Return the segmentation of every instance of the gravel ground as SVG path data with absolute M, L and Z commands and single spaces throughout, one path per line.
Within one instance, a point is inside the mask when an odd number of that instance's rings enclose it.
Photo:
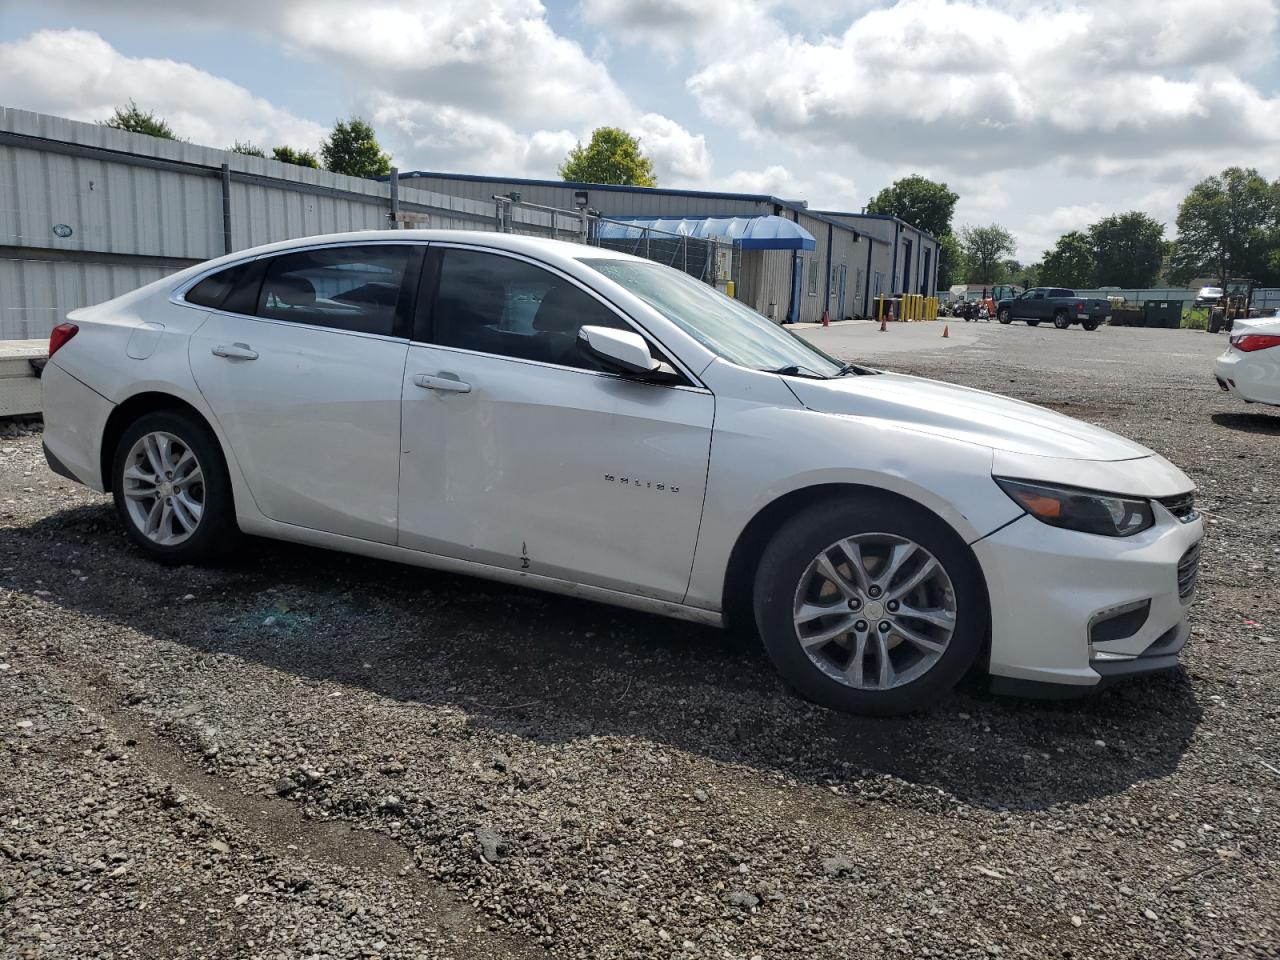
M 0 949 L 2 957 L 595 957 L 1280 957 L 1280 585 L 1280 416 L 1220 396 L 1207 371 L 1223 340 L 1194 332 L 1105 329 L 1093 334 L 989 325 L 958 343 L 885 350 L 861 327 L 806 332 L 841 355 L 990 389 L 1049 405 L 1132 436 L 1175 460 L 1196 480 L 1211 526 L 1184 669 L 1067 704 L 993 698 L 973 681 L 926 714 L 895 720 L 854 719 L 813 707 L 784 691 L 754 641 L 698 627 L 488 583 L 258 541 L 224 569 L 166 569 L 141 558 L 119 532 L 106 499 L 53 476 L 42 464 L 37 427 L 8 424 L 0 441 Z

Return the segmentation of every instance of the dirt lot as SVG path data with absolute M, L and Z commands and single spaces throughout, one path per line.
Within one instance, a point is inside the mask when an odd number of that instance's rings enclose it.
M 143 559 L 122 538 L 107 501 L 47 472 L 35 433 L 0 438 L 0 952 L 3 957 L 595 957 L 1272 957 L 1280 955 L 1280 416 L 1219 395 L 1208 368 L 1223 340 L 1200 333 L 1103 328 L 1095 333 L 952 323 L 952 343 L 933 325 L 881 334 L 841 327 L 807 333 L 841 356 L 1009 393 L 1114 428 L 1168 455 L 1196 480 L 1211 526 L 1184 670 L 1065 704 L 995 698 L 974 682 L 923 715 L 880 722 L 812 708 L 783 689 L 753 642 L 703 628 L 451 576 L 263 542 L 226 569 L 165 569 Z

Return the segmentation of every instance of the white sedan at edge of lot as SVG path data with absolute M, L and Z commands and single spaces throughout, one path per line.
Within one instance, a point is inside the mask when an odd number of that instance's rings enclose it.
M 975 663 L 1007 692 L 1083 692 L 1124 676 L 1172 668 L 1186 640 L 1202 530 L 1190 480 L 1168 461 L 1132 441 L 1046 409 L 984 392 L 838 362 L 748 308 L 681 272 L 625 254 L 557 241 L 488 233 L 425 230 L 361 232 L 282 242 L 203 263 L 105 303 L 75 311 L 53 331 L 44 381 L 46 459 L 54 471 L 113 496 L 121 521 L 139 547 L 163 562 L 195 562 L 224 555 L 242 532 L 475 575 L 707 623 L 754 624 L 780 673 L 802 695 L 839 709 L 883 715 L 930 706 Z
M 1247 402 L 1280 405 L 1280 309 L 1271 317 L 1240 319 L 1235 321 L 1225 352 L 1215 360 L 1215 376 L 1220 387 Z

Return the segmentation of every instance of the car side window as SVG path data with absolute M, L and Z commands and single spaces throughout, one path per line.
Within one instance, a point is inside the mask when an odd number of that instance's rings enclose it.
M 445 249 L 432 314 L 432 340 L 436 344 L 502 356 L 594 370 L 603 368 L 577 344 L 578 329 L 588 325 L 627 330 L 631 329 L 615 312 L 564 278 L 524 261 L 496 254 L 460 249 Z
M 261 317 L 348 331 L 392 336 L 396 329 L 397 306 L 400 301 L 405 274 L 416 251 L 408 245 L 381 244 L 374 245 L 323 248 L 280 255 L 268 261 L 258 299 L 256 314 Z
M 1031 298 L 1035 300 L 1041 300 L 1045 299 L 1045 295 L 1043 290 L 1037 290 L 1032 292 Z

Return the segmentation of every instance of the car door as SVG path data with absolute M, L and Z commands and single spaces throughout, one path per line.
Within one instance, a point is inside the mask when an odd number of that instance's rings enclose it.
M 401 391 L 412 307 L 424 247 L 403 243 L 368 243 L 356 245 L 332 245 L 293 251 L 260 260 L 190 339 L 190 363 L 197 385 L 217 419 L 259 511 L 273 520 L 371 541 L 395 543 L 398 488 Z
M 549 577 L 679 602 L 686 593 L 703 502 L 715 400 L 701 385 L 643 382 L 604 371 L 577 346 L 577 329 L 585 324 L 632 328 L 614 309 L 567 275 L 523 257 L 477 248 L 433 245 L 423 282 L 437 291 L 424 301 L 405 370 L 399 522 L 400 546 Z
M 1045 289 L 1034 289 L 1027 292 L 1022 314 L 1024 318 L 1040 320 L 1046 318 L 1046 308 Z

